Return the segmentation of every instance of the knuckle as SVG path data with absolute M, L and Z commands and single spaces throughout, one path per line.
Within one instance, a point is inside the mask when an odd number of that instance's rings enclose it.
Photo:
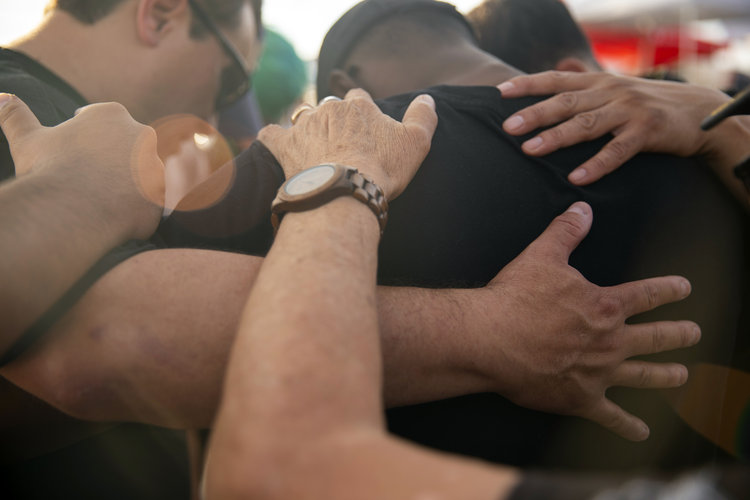
M 544 142 L 551 145 L 556 148 L 561 146 L 564 142 L 565 136 L 564 131 L 560 127 L 556 127 L 546 131 L 542 134 L 541 134 L 544 139 Z
M 567 111 L 573 111 L 576 107 L 578 103 L 578 99 L 577 95 L 573 92 L 565 92 L 558 95 L 558 102 L 563 109 Z
M 158 139 L 158 135 L 154 128 L 146 125 L 139 124 L 140 132 L 145 139 L 150 142 L 156 143 Z
M 271 139 L 277 135 L 282 129 L 282 127 L 274 124 L 275 125 L 269 125 L 265 127 L 259 132 L 258 136 L 258 140 L 262 141 L 266 141 Z
M 586 131 L 590 131 L 595 128 L 598 122 L 598 117 L 596 113 L 590 112 L 587 112 L 576 115 L 575 120 L 578 126 Z
M 608 155 L 618 162 L 622 162 L 626 159 L 631 148 L 630 145 L 630 141 L 626 139 L 619 138 L 613 140 L 607 145 L 605 150 L 607 155 Z
M 610 328 L 613 323 L 619 323 L 619 320 L 622 315 L 623 307 L 622 301 L 617 295 L 610 293 L 602 293 L 597 301 L 596 308 L 597 314 Z
M 645 282 L 641 285 L 642 287 L 642 294 L 647 304 L 649 310 L 656 308 L 660 303 L 659 299 L 660 295 L 658 286 L 654 283 L 650 282 Z
M 561 229 L 563 231 L 572 238 L 578 238 L 585 230 L 584 224 L 580 217 L 575 216 L 566 212 L 567 213 L 562 214 L 557 217 L 557 222 Z
M 610 169 L 610 162 L 606 160 L 606 155 L 601 153 L 588 160 L 587 165 L 589 171 L 596 172 L 608 172 Z
M 663 350 L 666 344 L 666 333 L 662 324 L 658 323 L 654 326 L 651 337 L 651 348 L 653 353 L 659 352 Z
M 638 367 L 636 374 L 636 382 L 639 387 L 648 387 L 652 384 L 653 378 L 651 371 L 646 365 L 642 365 Z
M 23 110 L 19 98 L 15 96 L 12 96 L 9 102 L 4 106 L 0 112 L 0 116 L 3 122 L 8 122 L 14 120 L 17 115 L 21 114 Z
M 545 107 L 541 104 L 537 104 L 526 109 L 524 113 L 526 119 L 532 123 L 544 123 L 547 113 Z

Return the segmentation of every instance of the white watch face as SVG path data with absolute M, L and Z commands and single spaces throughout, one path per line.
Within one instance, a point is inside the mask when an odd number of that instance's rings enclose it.
M 311 192 L 328 182 L 335 175 L 335 167 L 328 165 L 320 165 L 301 172 L 297 174 L 286 184 L 285 189 L 286 193 L 290 195 L 298 195 Z

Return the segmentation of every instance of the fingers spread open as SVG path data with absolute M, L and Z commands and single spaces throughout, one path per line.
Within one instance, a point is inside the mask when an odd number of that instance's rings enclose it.
M 368 101 L 373 102 L 372 98 L 369 93 L 364 90 L 360 88 L 356 88 L 348 91 L 345 96 L 345 100 L 351 100 L 360 99 Z
M 640 419 L 625 411 L 619 406 L 604 397 L 600 402 L 590 410 L 581 415 L 583 417 L 595 422 L 626 439 L 633 441 L 642 441 L 648 438 L 650 432 L 648 426 Z
M 690 284 L 687 279 L 677 276 L 667 276 L 636 281 L 623 284 L 612 287 L 620 297 L 626 317 L 648 311 L 665 304 L 682 300 L 690 294 Z
M 619 366 L 613 374 L 612 385 L 642 389 L 659 389 L 679 387 L 687 381 L 688 377 L 688 370 L 684 365 L 673 363 L 656 363 L 641 361 L 626 361 Z
M 626 357 L 651 354 L 678 349 L 695 345 L 700 339 L 701 333 L 698 325 L 690 321 L 676 321 L 674 322 L 659 322 L 630 325 L 626 326 L 623 343 Z

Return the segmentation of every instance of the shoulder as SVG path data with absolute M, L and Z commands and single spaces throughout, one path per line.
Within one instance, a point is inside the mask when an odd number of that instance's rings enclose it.
M 78 105 L 74 100 L 70 98 L 39 76 L 34 74 L 33 68 L 29 64 L 25 64 L 23 57 L 11 51 L 4 49 L 0 49 L 0 92 L 15 94 L 27 104 L 44 126 L 52 126 L 60 123 L 71 117 Z M 5 137 L 0 130 L 0 181 L 14 176 L 14 166 Z
M 29 106 L 43 125 L 52 126 L 68 119 L 81 104 L 57 88 L 52 80 L 59 79 L 41 65 L 22 55 L 2 48 L 0 52 L 0 91 L 17 95 Z
M 7 93 L 15 94 L 27 104 L 41 122 L 45 125 L 50 126 L 61 122 L 68 118 L 55 106 L 52 89 L 42 81 L 16 68 L 8 68 L 0 61 L 0 91 Z

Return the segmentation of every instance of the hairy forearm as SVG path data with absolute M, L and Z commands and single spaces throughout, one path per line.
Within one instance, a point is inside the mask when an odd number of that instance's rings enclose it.
M 314 211 L 288 215 L 262 268 L 242 316 L 227 375 L 225 397 L 240 407 L 237 416 L 245 414 L 266 415 L 274 426 L 289 418 L 297 420 L 303 412 L 311 424 L 321 426 L 334 412 L 345 418 L 370 420 L 379 415 L 381 370 L 375 292 L 376 249 L 378 230 L 376 220 L 365 206 L 353 199 L 342 198 Z M 319 422 L 314 418 L 320 408 L 324 408 Z
M 482 289 L 425 289 L 402 287 L 380 287 L 378 295 L 378 301 L 384 368 L 386 376 L 384 382 L 384 394 L 386 406 L 391 407 L 415 404 L 469 394 L 494 390 L 498 386 L 473 365 L 472 360 L 478 359 L 477 351 L 497 342 L 491 338 L 508 331 L 504 328 L 494 328 L 489 325 L 489 316 L 511 318 L 511 310 L 504 315 L 497 313 L 503 305 L 495 301 L 490 302 L 496 308 L 493 312 L 477 310 L 486 291 Z M 481 332 L 482 337 L 477 338 L 477 332 Z
M 286 221 L 272 250 L 262 268 L 243 315 L 229 365 L 222 402 L 214 430 L 207 462 L 207 495 L 219 498 L 351 498 L 351 491 L 366 491 L 365 498 L 409 498 L 432 491 L 445 498 L 496 499 L 508 493 L 518 480 L 515 470 L 493 469 L 477 462 L 447 457 L 401 443 L 385 435 L 382 419 L 380 361 L 375 294 L 375 218 L 365 213 L 371 227 L 365 228 L 350 214 L 343 212 L 350 225 L 342 230 L 343 218 L 304 214 Z M 395 297 L 380 298 L 381 307 Z
M 375 293 L 376 250 L 378 231 L 376 220 L 365 206 L 353 199 L 343 197 L 311 212 L 287 215 L 272 249 L 262 267 L 243 314 L 227 372 L 223 400 L 214 429 L 213 444 L 222 454 L 230 450 L 244 460 L 267 454 L 265 461 L 281 463 L 299 447 L 345 428 L 356 427 L 381 429 L 381 371 Z
M 105 253 L 126 238 L 127 226 L 107 217 L 97 193 L 90 193 L 56 173 L 39 173 L 6 182 L 0 188 L 0 247 L 4 252 L 4 257 L 0 263 L 0 348 L 0 355 L 95 262 Z
M 194 250 L 156 250 L 133 257 L 104 275 L 69 313 L 27 354 L 0 372 L 21 387 L 69 413 L 82 418 L 104 421 L 129 420 L 176 427 L 208 427 L 214 416 L 230 347 L 236 335 L 241 310 L 263 259 L 231 253 Z M 479 290 L 442 290 L 378 287 L 377 300 L 385 370 L 385 399 L 388 406 L 425 402 L 489 389 L 489 385 L 463 362 L 480 343 L 470 333 L 481 330 L 474 310 Z

